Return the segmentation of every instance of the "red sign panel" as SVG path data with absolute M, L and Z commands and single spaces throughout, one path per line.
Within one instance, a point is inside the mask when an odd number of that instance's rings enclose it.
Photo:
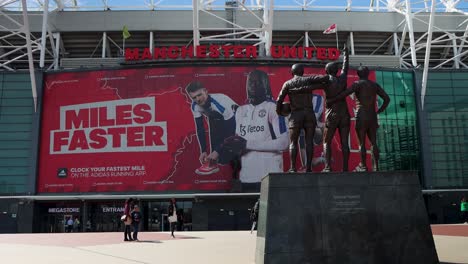
M 152 50 L 149 48 L 125 48 L 125 61 L 163 60 L 172 59 L 170 60 L 193 58 L 202 59 L 211 58 L 209 59 L 227 58 L 231 58 L 231 54 L 233 59 L 254 59 L 258 57 L 258 53 L 257 46 L 251 45 L 200 45 L 195 47 L 191 46 L 180 46 L 156 47 Z M 333 61 L 338 59 L 340 55 L 340 51 L 336 48 L 332 47 L 316 47 L 274 46 L 271 47 L 271 57 L 275 59 L 280 58 L 306 59 L 311 60 L 311 59 L 322 60 L 329 60 Z
M 257 183 L 266 173 L 285 171 L 289 169 L 287 118 L 276 116 L 274 102 L 284 82 L 290 78 L 289 67 L 282 66 L 262 67 L 227 67 L 190 67 L 114 70 L 52 74 L 47 76 L 45 82 L 38 188 L 38 193 L 149 191 L 222 191 L 231 189 L 232 177 L 238 177 L 242 183 Z M 315 111 L 319 121 L 315 141 L 314 171 L 320 171 L 323 167 L 321 135 L 323 128 L 323 92 L 318 90 L 314 99 Z M 350 170 L 355 168 L 360 160 L 352 121 Z M 259 90 L 253 93 L 246 88 L 248 75 L 263 76 Z M 333 170 L 341 169 L 341 154 L 336 134 L 333 151 Z M 231 152 L 226 151 L 225 139 L 235 134 L 243 138 L 242 142 L 231 142 Z M 239 160 L 242 167 L 238 176 L 232 176 L 233 160 Z M 232 154 L 232 147 L 244 145 L 246 150 L 236 156 Z M 348 97 L 349 112 L 354 118 L 354 101 Z M 354 71 L 349 71 L 348 84 L 358 79 Z M 323 69 L 308 69 L 307 74 L 323 73 Z

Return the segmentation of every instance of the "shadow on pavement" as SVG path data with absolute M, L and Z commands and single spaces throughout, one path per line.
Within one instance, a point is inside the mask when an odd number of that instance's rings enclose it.
M 161 241 L 157 240 L 140 240 L 136 242 L 133 243 L 162 243 Z

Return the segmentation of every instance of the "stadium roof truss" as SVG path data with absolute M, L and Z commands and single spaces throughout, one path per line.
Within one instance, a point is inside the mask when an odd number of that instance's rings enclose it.
M 284 10 L 362 12 L 394 12 L 401 15 L 401 22 L 385 40 L 369 54 L 361 54 L 373 56 L 379 49 L 386 47 L 395 56 L 400 57 L 400 68 L 423 68 L 423 93 L 425 89 L 428 70 L 445 68 L 468 69 L 468 13 L 457 8 L 461 0 L 425 0 L 421 1 L 401 0 L 370 0 L 369 5 L 361 6 L 355 5 L 352 0 L 346 0 L 344 6 L 332 6 L 320 4 L 320 0 L 289 0 L 281 1 L 282 5 L 275 5 L 274 0 L 182 0 L 178 1 L 154 0 L 132 1 L 132 6 L 117 5 L 113 0 L 86 1 L 86 3 L 94 3 L 87 6 L 81 5 L 78 0 L 0 0 L 0 18 L 10 23 L 0 26 L 0 69 L 15 72 L 15 62 L 27 57 L 33 88 L 33 97 L 36 98 L 34 69 L 39 68 L 44 70 L 59 69 L 59 58 L 65 51 L 61 35 L 48 21 L 49 14 L 53 12 L 83 11 L 134 10 L 193 10 L 193 25 L 192 44 L 196 46 L 205 43 L 221 43 L 225 45 L 236 43 L 248 43 L 259 47 L 260 52 L 259 56 L 269 56 L 272 43 L 274 12 L 280 12 Z M 435 25 L 435 21 L 444 16 L 461 16 L 463 21 L 455 27 L 443 28 Z M 102 59 L 109 56 L 109 43 L 123 49 L 104 31 L 99 44 L 102 48 Z M 30 16 L 42 16 L 42 29 L 40 37 L 31 34 L 29 20 Z M 246 26 L 240 21 L 236 21 L 235 12 L 242 12 L 256 21 L 256 26 Z M 314 45 L 308 31 L 304 29 L 303 35 L 293 44 L 307 46 Z M 352 55 L 357 55 L 355 51 L 354 32 L 349 31 L 348 40 Z M 423 24 L 428 30 L 424 33 L 417 35 L 414 29 L 414 23 Z M 207 18 L 222 21 L 215 26 L 199 22 Z M 153 32 L 149 32 L 150 49 L 153 45 Z M 225 10 L 227 15 L 222 17 L 217 14 L 218 10 Z M 430 52 L 439 48 L 436 54 Z M 291 5 L 284 5 L 288 1 Z M 226 26 L 219 27 L 220 23 Z

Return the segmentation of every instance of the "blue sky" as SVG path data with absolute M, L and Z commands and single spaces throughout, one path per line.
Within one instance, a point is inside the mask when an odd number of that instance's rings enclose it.
M 320 10 L 325 6 L 347 6 L 347 0 L 318 0 L 314 1 L 308 0 L 274 0 L 275 6 L 285 8 L 291 6 L 295 6 L 299 9 L 303 2 L 309 3 L 309 5 L 317 6 Z M 134 0 L 130 1 L 126 0 L 108 0 L 108 6 L 121 6 L 138 5 L 142 6 L 147 5 L 152 1 L 150 0 Z M 163 5 L 192 5 L 192 0 L 153 0 L 154 3 L 160 2 L 162 6 Z M 352 7 L 368 7 L 370 4 L 370 0 L 352 0 Z M 77 0 L 82 5 L 89 5 L 93 3 L 98 5 L 102 5 L 102 0 Z M 468 12 L 468 0 L 460 0 L 457 6 L 458 8 Z M 423 1 L 419 0 L 411 0 L 412 5 L 415 7 L 424 7 Z M 213 5 L 223 5 L 226 0 L 213 0 Z M 256 3 L 256 0 L 245 0 L 246 4 Z M 444 9 L 444 7 L 438 0 L 439 4 L 436 6 L 439 8 Z M 381 7 L 386 6 L 383 1 L 379 3 Z M 378 0 L 374 0 L 375 4 Z M 404 0 L 400 1 L 404 3 Z
M 116 10 L 124 10 L 145 9 L 151 2 L 160 3 L 160 8 L 167 9 L 188 9 L 192 4 L 192 0 L 62 0 L 67 6 L 71 6 L 74 1 L 78 2 L 78 5 L 82 7 L 89 7 L 88 10 L 99 10 L 104 6 L 103 2 L 107 2 L 108 6 Z M 314 8 L 308 10 L 336 10 L 334 11 L 344 10 L 344 8 L 347 4 L 347 0 L 316 0 L 314 1 L 308 0 L 305 2 L 314 7 Z M 277 9 L 285 9 L 300 10 L 304 0 L 275 0 L 274 2 Z M 370 4 L 370 0 L 352 0 L 351 11 L 366 11 Z M 465 12 L 468 12 L 468 0 L 460 0 L 457 8 Z M 423 1 L 419 0 L 411 0 L 412 7 L 418 9 L 425 7 Z M 31 11 L 39 6 L 39 5 L 37 0 L 28 0 L 28 6 Z M 226 0 L 213 0 L 213 5 L 223 6 Z M 439 11 L 443 11 L 446 8 L 437 0 L 438 4 L 437 7 Z M 246 5 L 255 4 L 258 0 L 245 0 Z M 51 8 L 56 7 L 55 1 L 49 0 Z M 19 1 L 11 5 L 14 6 L 19 6 L 21 1 Z M 12 0 L 0 0 L 0 6 L 2 2 L 9 2 Z M 380 7 L 385 7 L 386 3 L 380 2 Z M 379 0 L 374 0 L 375 4 Z M 400 2 L 404 2 L 404 0 L 400 0 Z M 43 3 L 43 0 L 38 1 Z

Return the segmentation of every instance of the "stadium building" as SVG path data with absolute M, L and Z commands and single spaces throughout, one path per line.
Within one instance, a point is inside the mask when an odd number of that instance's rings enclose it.
M 180 215 L 179 230 L 241 230 L 250 228 L 250 209 L 258 198 L 261 178 L 267 172 L 286 171 L 289 167 L 287 119 L 275 114 L 274 103 L 284 81 L 290 79 L 289 66 L 298 62 L 306 65 L 306 74 L 324 74 L 325 63 L 344 60 L 343 47 L 348 46 L 350 66 L 348 85 L 357 80 L 356 69 L 361 65 L 370 66 L 372 79 L 381 85 L 392 100 L 386 111 L 379 115 L 378 145 L 380 150 L 380 169 L 386 171 L 418 171 L 431 223 L 453 223 L 458 221 L 459 201 L 468 191 L 468 16 L 460 1 L 372 1 L 361 6 L 351 1 L 342 6 L 331 6 L 314 2 L 260 0 L 254 1 L 132 1 L 130 6 L 117 1 L 87 1 L 88 7 L 78 1 L 53 0 L 31 1 L 3 1 L 0 5 L 0 196 L 0 232 L 63 232 L 65 218 L 79 218 L 83 224 L 90 222 L 92 231 L 118 231 L 123 227 L 120 220 L 124 200 L 130 197 L 136 198 L 144 214 L 143 231 L 168 231 L 167 210 L 169 198 L 176 198 Z M 314 171 L 319 172 L 323 167 L 321 136 L 323 125 L 323 91 L 314 92 L 314 105 L 318 123 L 315 140 Z M 354 124 L 354 99 L 350 96 L 347 100 L 352 118 L 350 139 L 351 153 L 349 168 L 354 169 L 359 161 Z M 338 140 L 333 150 L 334 171 L 342 164 Z

